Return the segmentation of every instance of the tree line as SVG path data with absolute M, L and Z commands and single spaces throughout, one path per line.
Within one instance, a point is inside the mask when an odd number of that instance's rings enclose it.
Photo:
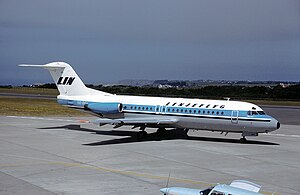
M 300 100 L 300 84 L 296 85 L 292 85 L 287 87 L 282 87 L 281 85 L 273 86 L 209 86 L 201 87 L 179 88 L 161 88 L 146 86 L 142 87 L 128 86 L 116 85 L 112 86 L 94 85 L 87 85 L 88 87 L 110 93 L 114 94 L 127 95 L 142 95 L 147 96 L 174 97 L 197 98 L 220 99 L 226 98 L 237 99 L 257 99 L 280 100 Z M 36 87 L 38 88 L 56 88 L 56 85 L 52 83 L 42 85 Z M 9 88 L 12 86 L 0 86 L 4 88 Z
M 294 85 L 284 88 L 280 85 L 274 86 L 275 87 L 257 86 L 211 86 L 192 88 L 168 88 L 144 87 L 122 86 L 103 86 L 88 86 L 90 87 L 99 90 L 114 94 L 133 95 L 159 96 L 175 97 L 198 98 L 221 99 L 228 97 L 234 99 L 258 99 L 281 100 L 300 100 L 300 85 Z

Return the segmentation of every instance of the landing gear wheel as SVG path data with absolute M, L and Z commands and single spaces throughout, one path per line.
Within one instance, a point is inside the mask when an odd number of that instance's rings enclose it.
M 159 128 L 156 133 L 158 137 L 159 138 L 167 136 L 166 135 L 166 129 L 164 128 Z
M 139 139 L 143 139 L 146 138 L 148 134 L 147 133 L 146 131 L 139 131 L 137 135 L 138 140 Z
M 240 142 L 244 143 L 248 141 L 247 140 L 243 135 L 243 138 L 240 138 Z
M 184 134 L 185 138 L 188 138 L 189 137 L 188 134 L 189 129 L 185 128 L 187 129 L 184 129 Z

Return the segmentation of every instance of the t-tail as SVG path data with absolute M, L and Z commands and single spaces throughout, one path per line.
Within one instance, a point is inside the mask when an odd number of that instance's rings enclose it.
M 18 66 L 25 67 L 39 67 L 47 69 L 50 73 L 59 91 L 60 95 L 67 96 L 76 96 L 97 95 L 111 95 L 111 94 L 99 91 L 86 87 L 85 85 L 70 65 L 64 62 L 54 62 L 43 65 L 36 65 L 22 64 Z

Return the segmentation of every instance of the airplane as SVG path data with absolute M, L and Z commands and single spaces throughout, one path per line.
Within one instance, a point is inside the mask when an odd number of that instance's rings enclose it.
M 161 192 L 165 195 L 264 195 L 260 193 L 259 193 L 261 186 L 258 185 L 249 181 L 241 180 L 233 180 L 230 185 L 222 184 L 218 184 L 212 187 L 203 190 L 199 189 L 186 188 L 178 187 L 172 187 L 168 188 L 168 187 L 160 189 Z
M 166 135 L 166 129 L 171 128 L 181 130 L 187 135 L 189 130 L 200 130 L 215 131 L 227 134 L 230 133 L 241 133 L 241 141 L 247 141 L 245 136 L 258 136 L 259 133 L 267 133 L 276 130 L 280 128 L 280 123 L 274 118 L 268 115 L 258 106 L 254 104 L 240 101 L 218 100 L 158 97 L 120 95 L 112 94 L 86 87 L 82 81 L 70 65 L 64 62 L 54 62 L 42 65 L 21 64 L 20 67 L 40 67 L 48 70 L 57 86 L 59 93 L 57 97 L 57 102 L 61 105 L 91 113 L 99 118 L 92 122 L 100 126 L 108 124 L 114 125 L 114 129 L 125 125 L 132 126 L 139 129 L 138 138 L 144 138 L 147 136 L 146 127 L 157 128 L 157 135 L 162 137 Z

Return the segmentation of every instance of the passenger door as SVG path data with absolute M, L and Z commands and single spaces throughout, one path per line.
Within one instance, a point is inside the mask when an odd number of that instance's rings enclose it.
M 238 115 L 239 111 L 232 111 L 231 118 L 231 123 L 236 124 L 238 124 Z

